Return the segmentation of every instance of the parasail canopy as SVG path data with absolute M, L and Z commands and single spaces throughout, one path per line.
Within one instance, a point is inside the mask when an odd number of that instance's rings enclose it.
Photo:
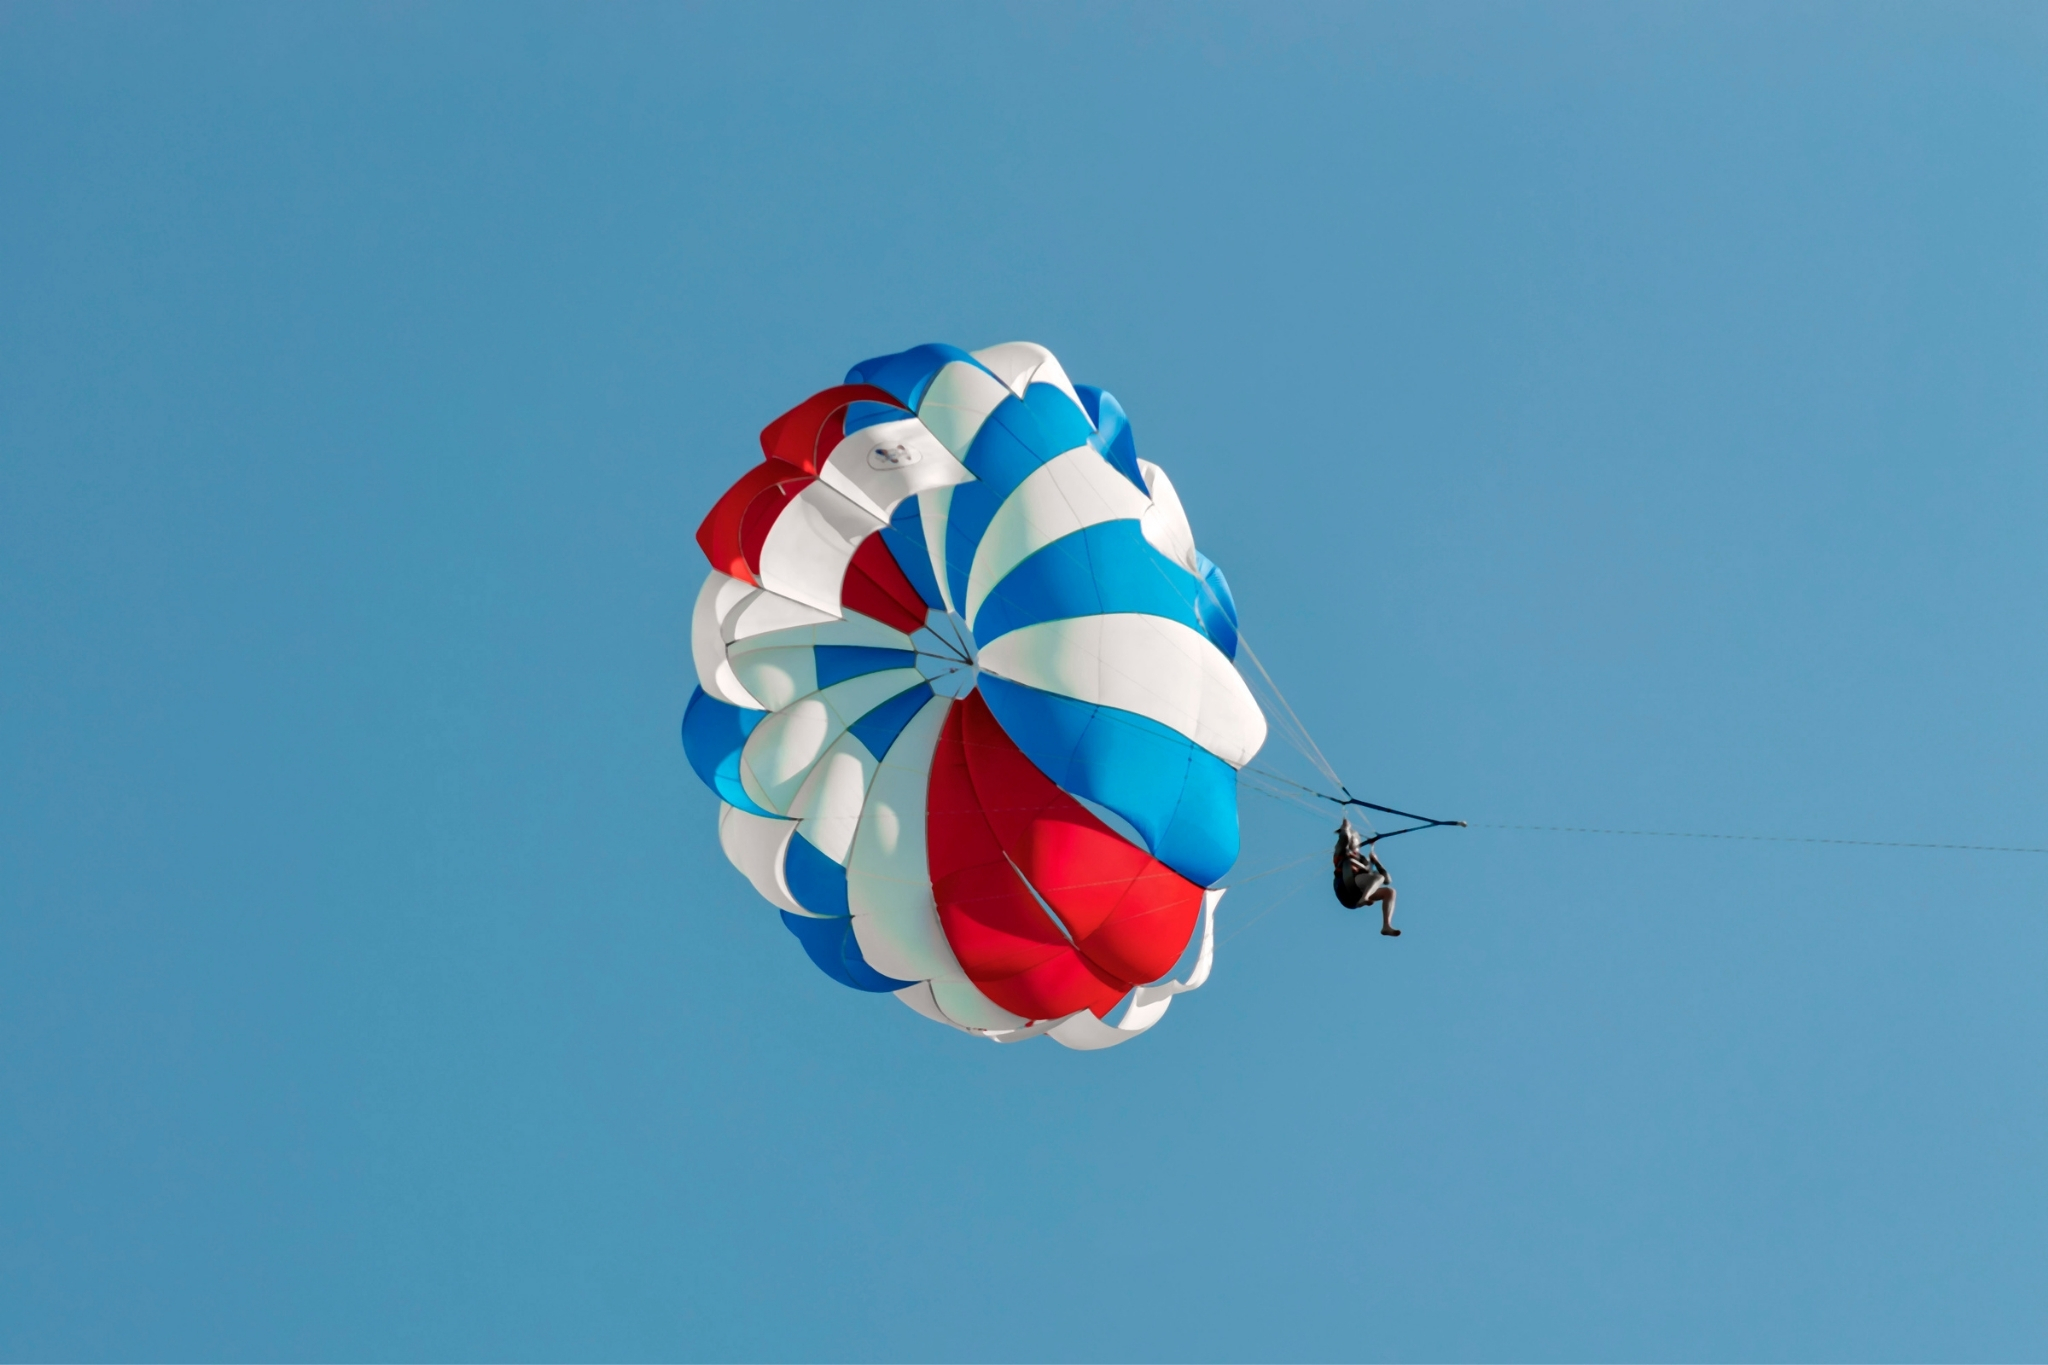
M 718 796 L 721 846 L 825 974 L 856 990 L 891 993 L 927 1018 L 1004 1042 L 1046 1034 L 1073 1048 L 1109 1047 L 1146 1030 L 1210 972 L 1217 884 L 1238 857 L 1236 774 L 1264 743 L 1267 723 L 1236 668 L 1237 613 L 1222 571 L 1201 554 L 1171 480 L 1137 454 L 1127 417 L 1111 394 L 1071 381 L 1046 348 L 1018 341 L 972 353 L 932 344 L 864 362 L 763 429 L 763 458 L 718 499 L 697 533 L 712 568 L 696 600 L 691 639 L 698 680 L 681 728 L 689 763 Z M 1198 957 L 1184 982 L 1166 979 L 1200 934 Z

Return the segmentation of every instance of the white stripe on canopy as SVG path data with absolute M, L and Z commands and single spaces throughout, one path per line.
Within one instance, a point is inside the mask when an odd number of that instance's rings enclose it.
M 928 386 L 918 408 L 918 417 L 930 432 L 957 457 L 964 459 L 986 418 L 1012 394 L 1001 382 L 976 365 L 955 361 L 944 366 Z
M 1036 623 L 1005 634 L 985 646 L 978 657 L 983 671 L 1053 693 L 1140 714 L 1175 730 L 1235 767 L 1241 767 L 1255 755 L 1266 737 L 1266 720 L 1240 674 L 1207 637 L 1181 622 L 1142 613 L 1112 613 Z
M 727 659 L 721 624 L 725 617 L 749 595 L 757 591 L 751 585 L 713 570 L 698 593 L 693 613 L 691 632 L 692 656 L 700 685 L 706 693 L 729 704 L 756 710 L 766 708 L 740 682 Z
M 1141 520 L 1141 530 L 1147 540 L 1168 557 L 1200 577 L 1194 536 L 1184 508 L 1170 479 L 1160 467 L 1141 458 L 1137 463 L 1152 496 L 1152 504 Z
M 820 479 L 875 516 L 886 522 L 903 499 L 925 490 L 971 481 L 974 475 L 915 417 L 865 427 L 843 438 L 828 457 L 820 472 Z
M 1001 344 L 973 352 L 973 356 L 1006 384 L 1021 399 L 1031 383 L 1045 383 L 1060 389 L 1085 416 L 1085 411 L 1069 378 L 1058 360 L 1049 349 L 1036 343 L 1019 341 Z
M 844 866 L 867 798 L 869 783 L 878 767 L 875 757 L 851 730 L 840 736 L 817 762 L 791 802 L 789 815 L 801 821 L 799 829 L 805 839 L 831 860 Z
M 927 859 L 926 828 L 927 791 L 934 752 L 952 702 L 934 697 L 912 718 L 893 743 L 872 780 L 847 862 L 849 906 L 863 956 L 878 972 L 904 980 L 945 979 L 965 982 L 966 977 L 944 936 L 936 911 Z
M 985 600 L 1003 578 L 1033 553 L 1074 532 L 1103 522 L 1143 518 L 1151 504 L 1147 498 L 1093 448 L 1084 446 L 1066 452 L 1038 467 L 1002 502 L 977 547 L 967 582 L 965 614 L 971 626 Z
M 765 717 L 749 736 L 741 752 L 740 777 L 747 796 L 768 811 L 786 814 L 813 766 L 847 729 L 874 707 L 925 680 L 914 668 L 887 669 L 851 678 L 801 698 Z
M 760 895 L 778 908 L 809 915 L 791 894 L 783 875 L 783 859 L 789 840 L 797 828 L 796 822 L 757 815 L 721 802 L 719 818 L 720 843 L 730 862 L 745 875 Z
M 862 540 L 887 523 L 827 484 L 815 481 L 806 485 L 775 518 L 759 553 L 759 578 L 764 589 L 831 614 L 840 612 L 840 589 L 847 567 Z

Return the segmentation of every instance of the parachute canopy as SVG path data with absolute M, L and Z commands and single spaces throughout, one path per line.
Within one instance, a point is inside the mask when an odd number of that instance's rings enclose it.
M 1125 412 L 1107 392 L 1073 384 L 1045 347 L 1015 342 L 972 353 L 934 344 L 866 361 L 762 430 L 763 456 L 714 505 L 697 534 L 712 569 L 697 598 L 691 637 L 698 682 L 682 724 L 689 763 L 718 796 L 721 845 L 824 973 L 857 990 L 890 993 L 933 1020 L 1006 1042 L 1046 1034 L 1073 1048 L 1107 1047 L 1144 1031 L 1210 970 L 1216 885 L 1238 856 L 1236 773 L 1264 743 L 1266 720 L 1234 666 L 1238 617 L 1223 573 L 1200 553 L 1171 481 L 1137 453 Z M 1201 929 L 1199 956 L 1186 982 L 1163 981 Z

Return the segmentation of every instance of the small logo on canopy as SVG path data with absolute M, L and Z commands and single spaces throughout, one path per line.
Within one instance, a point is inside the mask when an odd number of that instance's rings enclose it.
M 888 470 L 904 468 L 919 463 L 920 453 L 901 443 L 874 447 L 867 456 L 867 464 L 875 470 Z

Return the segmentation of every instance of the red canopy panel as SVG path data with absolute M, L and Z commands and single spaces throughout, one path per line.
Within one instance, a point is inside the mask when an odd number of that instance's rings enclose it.
M 814 477 L 782 461 L 767 461 L 748 470 L 718 501 L 697 529 L 697 540 L 714 570 L 749 583 L 759 584 L 755 564 L 747 552 L 744 535 L 750 508 L 762 494 L 790 485 L 789 492 L 774 503 L 773 512 L 778 513 L 791 497 Z M 760 540 L 756 540 L 752 549 L 758 554 Z M 766 538 L 765 524 L 760 531 L 761 540 Z
M 885 390 L 869 385 L 840 385 L 811 396 L 764 427 L 759 438 L 765 458 L 788 463 L 809 474 L 819 474 L 827 457 L 845 436 L 839 416 L 853 401 L 869 401 L 900 407 L 899 401 Z
M 941 926 L 970 980 L 995 1003 L 1029 1019 L 1055 1018 L 1086 1008 L 1101 1018 L 1134 986 L 1164 976 L 1182 954 L 1199 916 L 1203 892 L 1118 835 L 1050 781 L 1020 752 L 975 693 L 953 706 L 932 766 L 927 812 L 928 858 Z
M 877 533 L 864 540 L 856 551 L 842 583 L 841 600 L 846 607 L 859 611 L 906 633 L 913 633 L 925 626 L 927 605 L 909 581 L 881 536 Z

